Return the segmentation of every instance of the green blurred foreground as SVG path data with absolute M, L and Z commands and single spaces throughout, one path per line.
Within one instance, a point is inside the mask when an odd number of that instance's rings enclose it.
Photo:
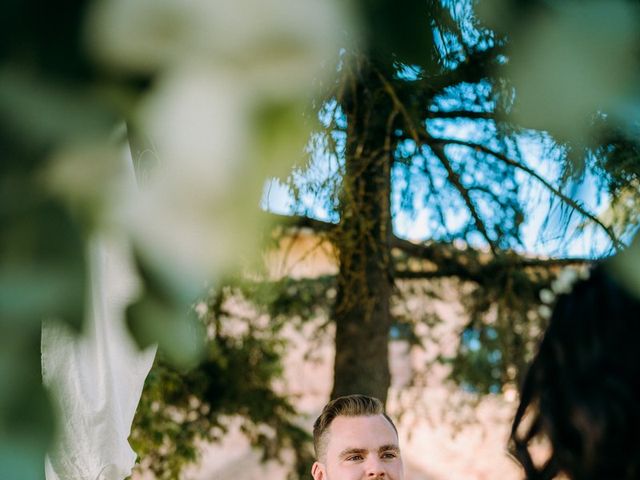
M 532 259 L 522 255 L 522 230 L 532 211 L 531 194 L 550 204 L 547 226 L 565 244 L 583 230 L 603 245 L 593 256 L 604 255 L 629 244 L 638 224 L 637 74 L 638 12 L 634 2 L 522 2 L 506 0 L 405 2 L 402 8 L 385 0 L 326 3 L 284 0 L 252 1 L 104 0 L 58 4 L 10 1 L 0 19 L 0 197 L 0 470 L 2 478 L 42 478 L 42 459 L 53 438 L 55 421 L 40 373 L 40 333 L 42 320 L 62 322 L 81 332 L 89 289 L 86 256 L 88 239 L 103 231 L 123 237 L 132 246 L 142 294 L 128 309 L 128 325 L 140 346 L 159 343 L 161 355 L 147 382 L 132 440 L 142 459 L 151 458 L 158 473 L 170 478 L 195 455 L 194 438 L 218 439 L 225 415 L 242 414 L 249 437 L 271 457 L 288 446 L 296 446 L 299 466 L 308 460 L 290 403 L 273 392 L 271 384 L 280 374 L 281 328 L 293 319 L 311 318 L 315 308 L 327 308 L 336 327 L 335 395 L 353 389 L 385 398 L 389 382 L 386 350 L 390 332 L 412 338 L 415 326 L 439 320 L 395 314 L 405 285 L 419 295 L 437 294 L 432 287 L 410 282 L 446 276 L 468 287 L 468 321 L 457 357 L 449 359 L 453 377 L 476 393 L 498 392 L 516 382 L 546 321 L 539 297 L 566 264 L 582 264 L 581 259 Z M 254 270 L 270 219 L 258 209 L 266 177 L 287 177 L 296 202 L 288 225 L 311 227 L 338 248 L 340 270 L 334 278 L 315 281 L 237 279 L 240 266 Z M 238 335 L 224 333 L 225 313 L 220 310 L 226 287 L 243 295 L 273 321 Z M 393 218 L 425 211 L 430 235 L 417 245 L 392 232 Z M 638 252 L 631 247 L 619 275 L 632 286 L 638 285 Z M 137 188 L 120 165 L 130 149 L 136 169 Z M 541 158 L 532 166 L 523 153 L 522 143 L 538 145 Z M 332 223 L 309 218 L 310 206 L 323 209 Z M 196 413 L 181 420 L 164 412 L 182 408 Z M 199 318 L 192 309 L 198 298 L 210 305 Z M 262 424 L 270 425 L 276 436 L 261 435 Z M 584 201 L 584 194 L 603 198 L 600 203 Z

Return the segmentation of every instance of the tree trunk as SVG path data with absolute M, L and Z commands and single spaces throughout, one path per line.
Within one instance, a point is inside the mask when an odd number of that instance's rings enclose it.
M 333 398 L 352 393 L 360 393 L 374 396 L 385 402 L 390 382 L 388 355 L 389 330 L 391 326 L 390 301 L 392 286 L 390 259 L 391 216 L 390 209 L 390 169 L 395 143 L 392 139 L 392 130 L 396 113 L 390 98 L 384 90 L 377 73 L 369 64 L 360 68 L 342 105 L 347 121 L 347 140 L 340 212 L 340 223 L 335 241 L 339 251 L 338 289 L 334 313 L 336 328 Z

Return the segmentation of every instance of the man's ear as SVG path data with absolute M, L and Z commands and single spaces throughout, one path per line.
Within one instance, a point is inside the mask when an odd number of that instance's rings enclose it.
M 325 469 L 324 465 L 316 461 L 312 466 L 311 471 L 312 476 L 314 480 L 326 480 L 325 471 Z

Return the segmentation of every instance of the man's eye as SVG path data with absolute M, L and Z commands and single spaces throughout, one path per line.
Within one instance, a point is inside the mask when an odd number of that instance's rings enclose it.
M 396 453 L 392 452 L 386 452 L 382 454 L 382 458 L 390 459 L 392 458 L 396 458 Z
M 363 459 L 364 458 L 360 455 L 354 455 L 347 457 L 346 461 L 359 461 Z

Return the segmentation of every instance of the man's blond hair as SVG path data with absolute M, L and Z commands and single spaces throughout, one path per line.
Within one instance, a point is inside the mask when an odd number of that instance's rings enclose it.
M 326 452 L 326 448 L 328 441 L 329 428 L 334 419 L 340 416 L 350 417 L 383 415 L 391 425 L 397 435 L 397 430 L 393 422 L 384 411 L 384 406 L 380 400 L 374 397 L 358 394 L 339 397 L 331 401 L 323 408 L 322 412 L 315 422 L 313 429 L 313 437 L 316 460 L 324 459 Z

